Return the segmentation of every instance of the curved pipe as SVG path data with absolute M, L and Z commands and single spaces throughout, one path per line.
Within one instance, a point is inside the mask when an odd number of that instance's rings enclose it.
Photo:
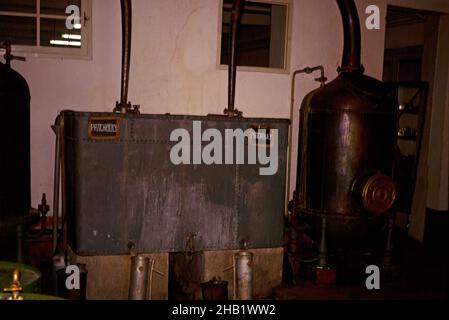
M 122 76 L 121 99 L 121 104 L 128 104 L 128 92 L 129 80 L 130 66 L 131 44 L 132 22 L 131 23 L 132 15 L 132 7 L 131 0 L 121 0 L 122 18 L 122 32 L 123 36 L 122 41 L 122 48 L 123 52 L 122 57 Z
M 132 7 L 131 0 L 121 0 L 122 28 L 122 59 L 121 82 L 121 93 L 120 102 L 118 102 L 115 111 L 125 113 L 131 110 L 131 106 L 128 100 L 128 92 L 129 82 L 130 66 L 131 46 L 132 20 Z
M 339 72 L 344 72 L 363 71 L 363 67 L 361 64 L 361 35 L 360 20 L 354 0 L 336 0 L 341 14 L 344 30 L 344 46 L 342 62 Z
M 289 141 L 293 141 L 293 130 L 294 114 L 295 110 L 294 107 L 295 101 L 295 97 L 296 79 L 298 75 L 303 73 L 310 74 L 316 71 L 320 71 L 321 76 L 314 81 L 320 82 L 320 88 L 324 87 L 328 79 L 325 76 L 325 72 L 324 67 L 321 65 L 314 67 L 307 67 L 293 72 L 291 87 L 290 113 L 290 121 L 291 123 L 289 127 Z M 285 208 L 284 212 L 287 218 L 288 209 L 288 205 L 290 200 L 290 189 L 291 177 L 290 177 L 292 161 L 292 146 L 290 145 L 288 149 L 287 179 L 286 195 L 285 204 Z
M 242 115 L 242 113 L 235 109 L 235 92 L 236 84 L 237 62 L 238 40 L 241 18 L 241 13 L 244 1 L 245 0 L 234 0 L 231 15 L 231 25 L 229 47 L 229 56 L 228 89 L 228 107 L 224 113 L 230 117 L 238 117 Z

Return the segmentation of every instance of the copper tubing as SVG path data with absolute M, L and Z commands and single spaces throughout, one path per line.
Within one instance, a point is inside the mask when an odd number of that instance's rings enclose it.
M 339 68 L 339 72 L 348 72 L 359 71 L 363 72 L 363 67 L 361 64 L 361 35 L 360 20 L 354 0 L 336 0 L 341 14 L 344 30 L 344 47 L 341 67 Z
M 238 42 L 239 28 L 240 30 L 241 14 L 244 0 L 234 0 L 231 15 L 231 24 L 229 46 L 229 55 L 228 78 L 228 107 L 224 113 L 230 117 L 238 117 L 242 115 L 242 113 L 235 109 L 235 92 L 236 84 L 237 62 Z
M 296 79 L 298 75 L 305 73 L 310 74 L 316 71 L 320 71 L 320 77 L 314 80 L 320 82 L 320 87 L 324 87 L 326 83 L 327 79 L 325 76 L 325 72 L 324 67 L 321 65 L 314 67 L 307 67 L 293 72 L 292 80 L 291 84 L 290 117 L 291 124 L 289 127 L 289 141 L 293 141 L 293 129 L 294 115 L 295 109 L 294 107 L 295 103 L 295 99 Z M 285 214 L 285 218 L 287 218 L 288 210 L 288 205 L 290 198 L 290 185 L 291 177 L 290 177 L 292 161 L 292 145 L 290 144 L 288 151 L 287 177 L 286 191 L 285 208 L 284 212 Z

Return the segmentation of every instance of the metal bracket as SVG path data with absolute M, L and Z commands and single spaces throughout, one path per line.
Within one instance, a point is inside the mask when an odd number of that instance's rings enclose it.
M 186 238 L 184 254 L 185 252 L 185 258 L 188 263 L 190 263 L 193 261 L 194 249 L 194 238 L 198 236 L 195 234 L 191 234 Z
M 166 275 L 160 271 L 159 271 L 156 269 L 154 267 L 156 260 L 154 259 L 150 259 L 150 263 L 149 278 L 149 284 L 148 289 L 147 296 L 149 300 L 152 300 L 152 290 L 153 278 L 153 274 L 155 273 L 162 277 L 163 277 Z

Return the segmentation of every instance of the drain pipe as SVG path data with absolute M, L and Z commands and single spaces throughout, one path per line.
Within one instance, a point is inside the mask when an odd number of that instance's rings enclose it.
M 129 291 L 129 300 L 146 300 L 147 292 L 148 279 L 150 259 L 148 257 L 140 256 L 134 256 L 131 260 L 131 273 Z
M 234 255 L 234 300 L 253 300 L 253 254 L 248 251 L 241 251 Z

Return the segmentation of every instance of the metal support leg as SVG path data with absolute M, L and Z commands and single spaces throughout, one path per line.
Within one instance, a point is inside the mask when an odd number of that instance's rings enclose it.
M 318 259 L 318 266 L 323 268 L 328 266 L 327 259 L 326 261 L 327 253 L 327 243 L 326 234 L 327 224 L 327 220 L 324 216 L 322 219 L 321 230 L 321 237 L 319 250 Z
M 23 225 L 18 225 L 16 230 L 17 234 L 17 254 L 16 252 L 17 257 L 16 258 L 17 262 L 22 263 L 24 263 L 23 252 L 23 240 L 24 236 L 23 229 Z
M 394 218 L 390 216 L 389 220 L 388 229 L 388 233 L 385 250 L 383 262 L 384 267 L 390 267 L 392 264 L 392 238 L 394 227 Z

